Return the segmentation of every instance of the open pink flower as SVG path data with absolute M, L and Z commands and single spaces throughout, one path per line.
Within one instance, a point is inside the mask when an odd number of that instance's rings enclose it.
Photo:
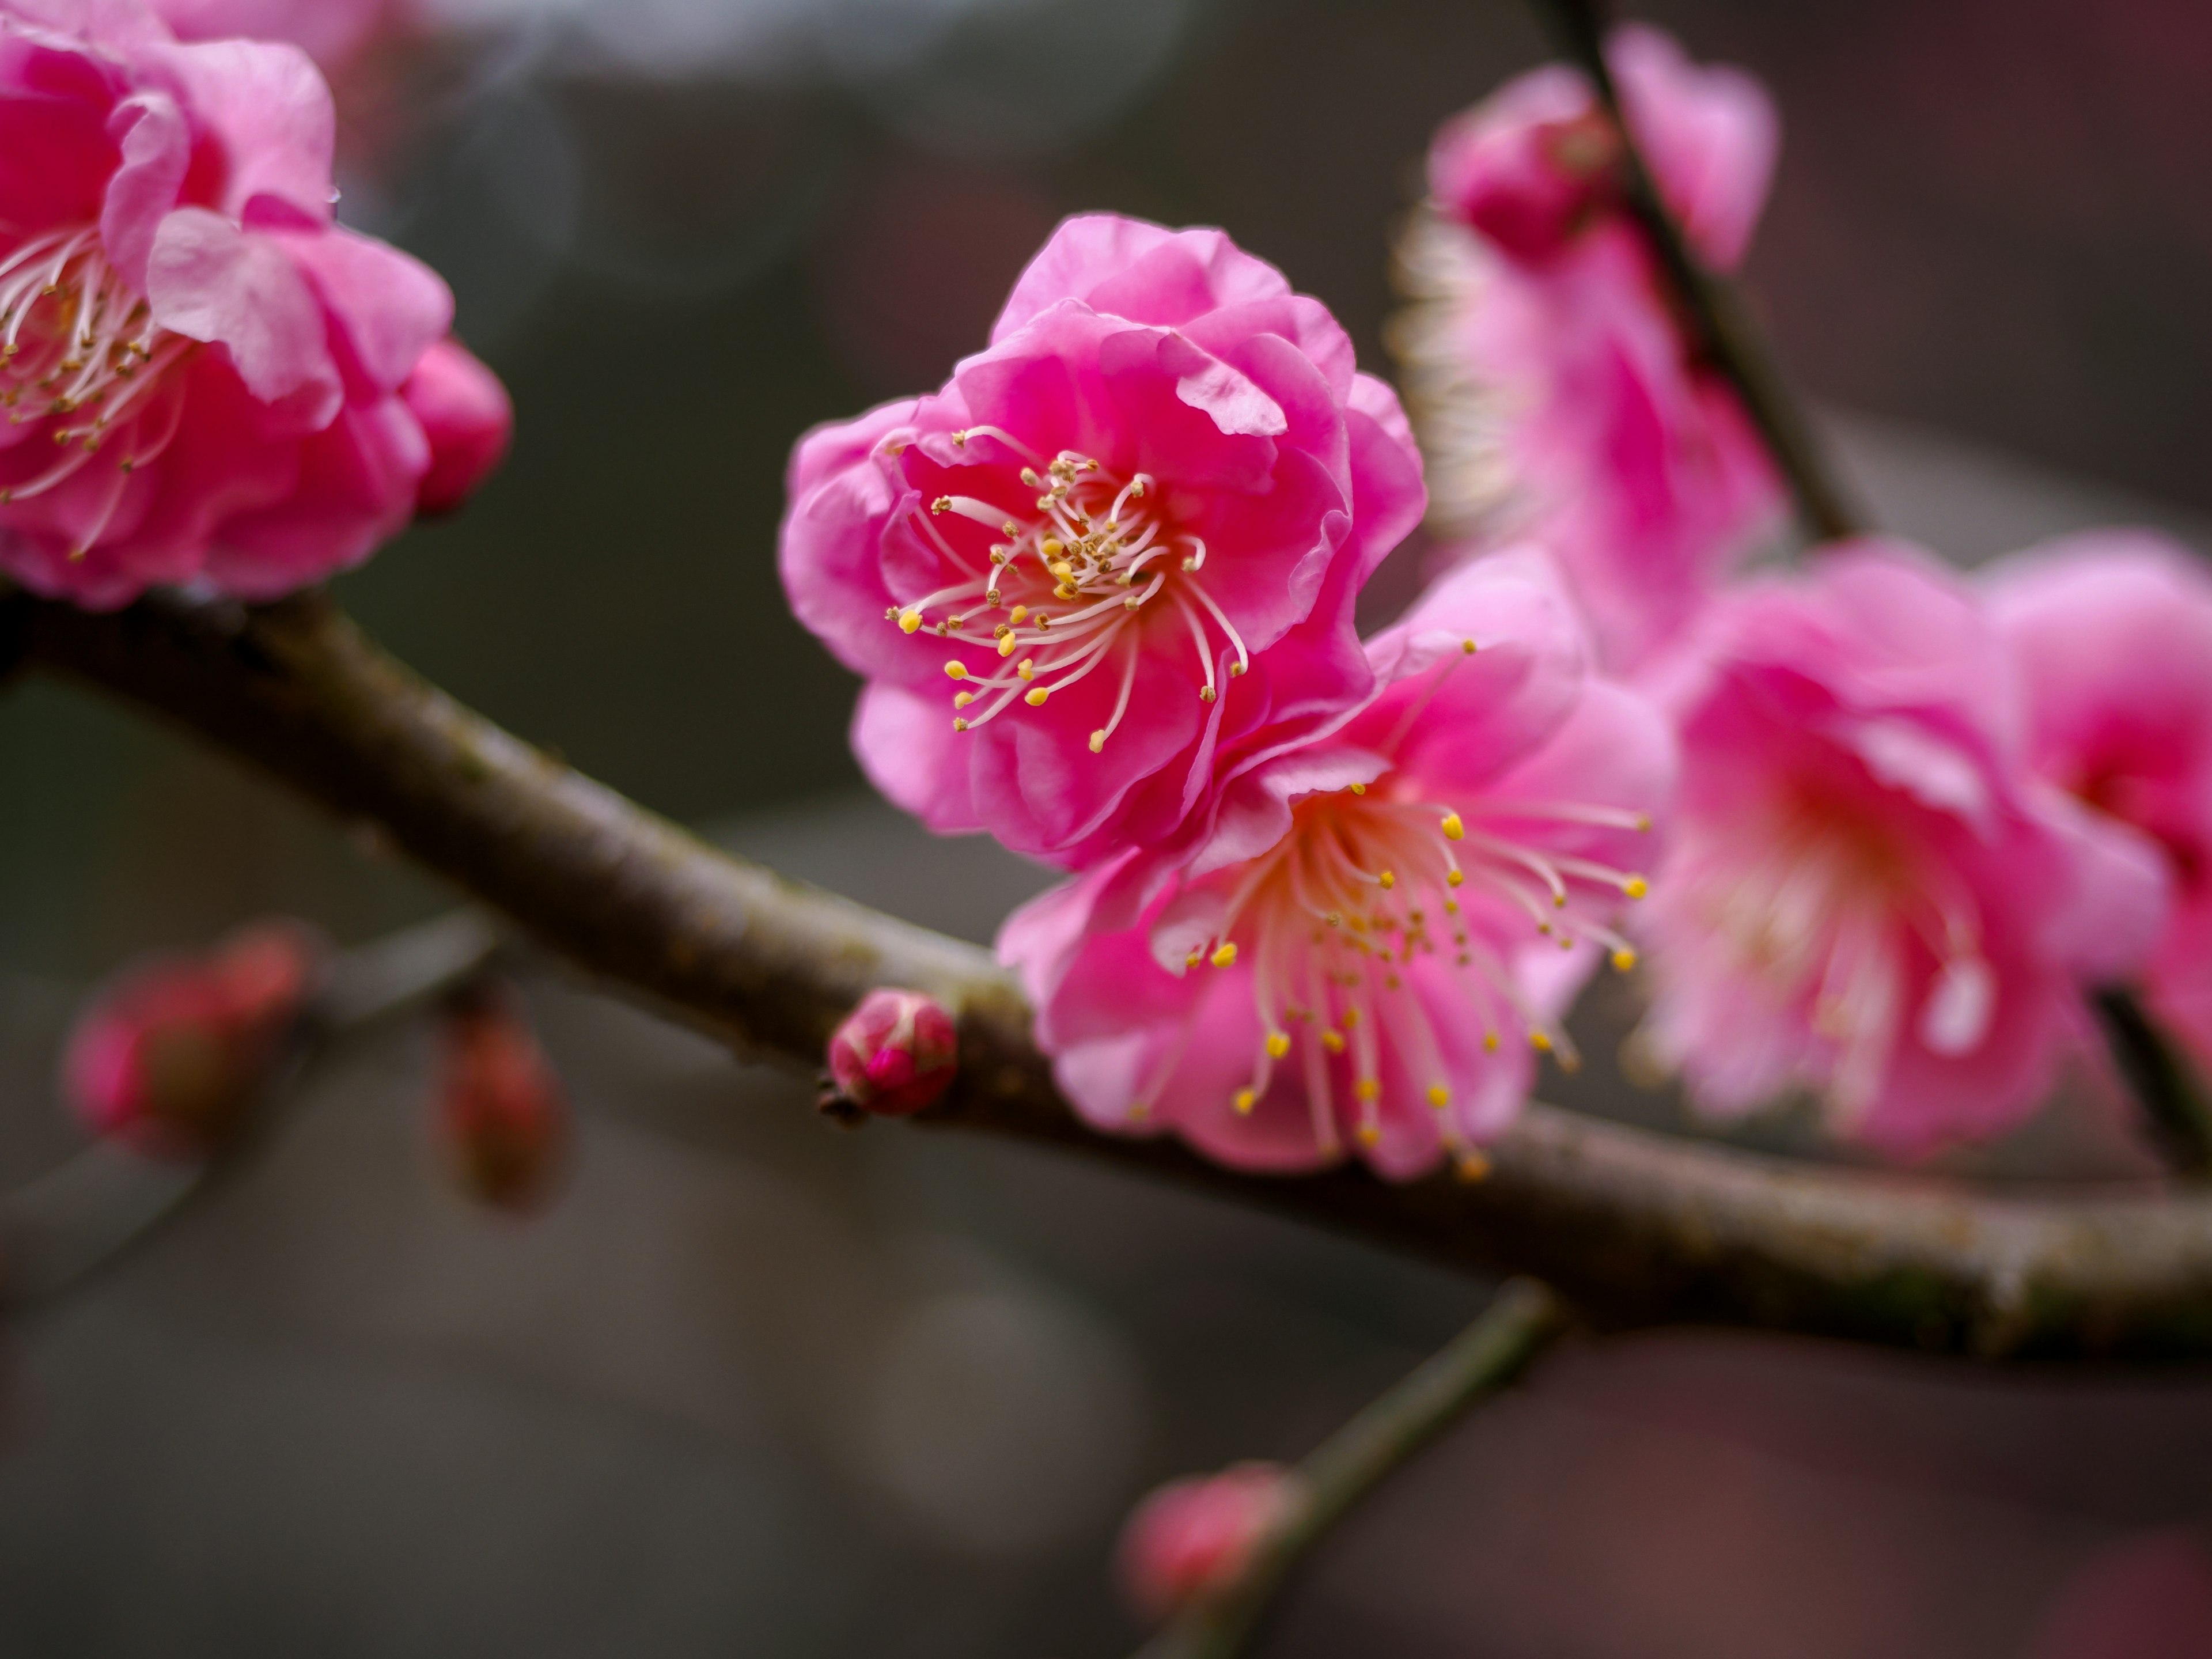
M 1867 544 L 1831 554 L 1812 577 L 1751 586 L 1714 613 L 1695 670 L 1678 689 L 1684 759 L 1671 839 L 1648 921 L 1659 986 L 1650 1030 L 1662 1057 L 1681 1065 L 1700 1103 L 1722 1114 L 1745 1111 L 1799 1084 L 1822 1092 L 1838 1130 L 1904 1155 L 2009 1128 L 2039 1103 L 2063 1045 L 2082 1027 L 2081 988 L 2138 966 L 2163 923 L 2166 887 L 2154 850 L 2132 831 L 2089 812 L 2026 769 L 2021 699 L 2010 660 L 1989 619 L 1957 581 L 1911 550 Z
M 1556 1020 L 1601 953 L 1627 967 L 1633 954 L 1610 924 L 1624 897 L 1641 897 L 1644 833 L 1668 788 L 1673 746 L 1661 716 L 1638 696 L 1595 677 L 1573 610 L 1539 556 L 1515 554 L 1480 560 L 1452 575 L 1369 648 L 1382 690 L 1340 731 L 1258 765 L 1229 788 L 1214 833 L 1188 866 L 1134 851 L 1031 902 L 1007 921 L 1000 956 L 1021 970 L 1061 1089 L 1094 1125 L 1124 1132 L 1171 1127 L 1220 1162 L 1255 1170 L 1297 1170 L 1335 1161 L 1350 1140 L 1386 1176 L 1410 1178 L 1449 1153 L 1470 1176 L 1485 1167 L 1475 1148 L 1511 1121 L 1530 1085 L 1533 1047 L 1572 1057 Z
M 358 561 L 406 523 L 437 453 L 400 391 L 448 327 L 452 297 L 437 276 L 406 255 L 331 222 L 330 96 L 314 67 L 294 47 L 241 41 L 185 46 L 131 0 L 0 0 L 0 566 L 35 591 L 100 608 L 125 604 L 149 585 L 204 576 L 239 598 L 270 599 Z
M 2148 532 L 2108 531 L 2087 533 L 2011 557 L 1986 572 L 1987 592 L 1997 629 L 2012 648 L 2027 696 L 2029 762 L 2039 774 L 2074 796 L 2142 831 L 2162 848 L 2176 894 L 2172 918 L 2146 970 L 2151 1006 L 2212 1064 L 2212 576 L 2190 551 Z
M 1104 214 L 1066 221 L 1019 279 L 982 352 L 961 362 L 943 390 L 809 433 L 793 453 L 781 547 L 782 575 L 796 613 L 869 684 L 854 719 L 854 745 L 877 787 L 942 833 L 987 829 L 1019 851 L 1079 864 L 1128 841 L 1155 844 L 1206 820 L 1221 779 L 1354 706 L 1372 684 L 1352 617 L 1357 590 L 1423 511 L 1419 460 L 1394 394 L 1354 368 L 1351 344 L 1325 309 L 1215 230 L 1179 231 Z
M 1647 240 L 1620 205 L 1615 142 L 1580 74 L 1553 65 L 1525 76 L 1440 131 L 1430 159 L 1431 201 L 1400 246 L 1401 273 L 1415 303 L 1401 315 L 1393 341 L 1405 362 L 1440 526 L 1478 547 L 1526 536 L 1544 542 L 1567 566 L 1612 663 L 1632 668 L 1680 633 L 1705 599 L 1717 574 L 1748 547 L 1783 501 L 1778 482 L 1734 392 L 1690 356 Z M 1607 47 L 1628 117 L 1662 192 L 1703 258 L 1723 269 L 1741 258 L 1771 174 L 1779 129 L 1771 104 L 1757 82 L 1736 70 L 1694 66 L 1664 34 L 1632 25 L 1615 31 Z

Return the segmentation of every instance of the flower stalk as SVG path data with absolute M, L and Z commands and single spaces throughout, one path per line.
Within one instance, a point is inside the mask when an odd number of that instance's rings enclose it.
M 1570 1322 L 1566 1306 L 1546 1285 L 1525 1278 L 1506 1283 L 1477 1321 L 1404 1379 L 1357 1414 L 1297 1468 L 1298 1501 L 1285 1507 L 1284 1519 L 1255 1546 L 1237 1579 L 1194 1602 L 1139 1650 L 1139 1659 L 1231 1659 L 1244 1650 L 1291 1570 L 1337 1522 L 1412 1456 L 1474 1406 L 1510 1384 Z

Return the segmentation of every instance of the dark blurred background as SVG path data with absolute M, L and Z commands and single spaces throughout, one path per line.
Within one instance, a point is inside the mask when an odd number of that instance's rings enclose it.
M 574 1185 L 551 1217 L 527 1227 L 477 1216 L 441 1187 L 422 1138 L 421 1034 L 365 1040 L 317 1074 L 303 1115 L 264 1160 L 150 1251 L 16 1334 L 0 1474 L 0 1655 L 1112 1655 L 1133 1645 L 1104 1560 L 1126 1505 L 1164 1475 L 1252 1455 L 1294 1456 L 1476 1310 L 1485 1288 L 1308 1233 L 1012 1150 L 814 1122 L 804 1080 L 748 1067 L 549 975 L 533 994 L 585 1116 Z M 784 457 L 805 426 L 940 380 L 1059 216 L 1093 206 L 1224 228 L 1331 305 L 1380 372 L 1390 237 L 1436 122 L 1543 55 L 1529 13 L 1503 0 L 452 0 L 449 32 L 382 46 L 344 71 L 346 216 L 431 259 L 456 287 L 461 332 L 507 379 L 520 411 L 514 458 L 464 515 L 398 541 L 337 592 L 382 641 L 462 698 L 638 798 L 796 872 L 979 939 L 1043 877 L 981 845 L 933 843 L 866 798 L 842 740 L 854 686 L 789 618 L 773 570 Z M 1333 1543 L 1271 1638 L 1277 1655 L 1908 1655 L 2154 1659 L 2212 1651 L 2212 1381 L 2202 1373 L 1996 1374 L 1808 1344 L 1687 1334 L 1576 1348 L 1443 1447 Z M 2211 514 L 2212 9 L 2195 3 L 1687 0 L 1638 9 L 1692 50 L 1756 70 L 1784 112 L 1783 163 L 1748 279 L 1791 366 L 1888 521 L 1972 559 L 2075 524 Z M 192 744 L 73 693 L 33 682 L 1 701 L 0 1177 L 27 1178 L 72 1146 L 49 1088 L 54 1042 L 88 981 L 136 950 L 202 941 L 260 910 L 301 913 L 349 940 L 435 911 L 453 898 Z M 2091 1104 L 2031 1131 L 2032 1164 L 2139 1178 L 2142 1156 Z M 1377 618 L 1412 592 L 1418 546 L 1377 581 Z M 1582 1098 L 1671 1124 L 1670 1106 Z

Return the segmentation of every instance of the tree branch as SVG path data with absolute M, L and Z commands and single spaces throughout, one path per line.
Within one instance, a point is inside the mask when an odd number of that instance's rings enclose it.
M 103 689 L 215 741 L 348 819 L 371 821 L 410 855 L 506 914 L 553 952 L 733 1045 L 818 1066 L 830 1030 L 866 989 L 884 983 L 928 991 L 954 1012 L 961 1030 L 960 1078 L 947 1098 L 916 1121 L 1064 1147 L 1468 1267 L 1534 1273 L 1607 1323 L 1710 1320 L 1986 1353 L 2212 1354 L 2212 1195 L 2016 1197 L 1785 1161 L 1660 1136 L 1534 1104 L 1492 1151 L 1493 1174 L 1476 1186 L 1443 1175 L 1394 1187 L 1352 1165 L 1304 1178 L 1254 1177 L 1212 1165 L 1171 1140 L 1101 1134 L 1079 1121 L 1054 1092 L 1018 988 L 985 953 L 725 855 L 465 709 L 377 650 L 339 612 L 312 596 L 256 611 L 160 599 L 105 617 L 17 595 L 0 616 L 24 662 Z
M 1569 1322 L 1565 1306 L 1541 1283 L 1521 1279 L 1504 1285 L 1481 1317 L 1388 1392 L 1369 1405 L 1300 1464 L 1296 1474 L 1301 1497 L 1290 1518 L 1260 1544 L 1236 1584 L 1200 1601 L 1171 1622 L 1141 1649 L 1137 1659 L 1231 1659 L 1243 1650 L 1291 1569 L 1340 1519 L 1471 1405 L 1509 1385 Z

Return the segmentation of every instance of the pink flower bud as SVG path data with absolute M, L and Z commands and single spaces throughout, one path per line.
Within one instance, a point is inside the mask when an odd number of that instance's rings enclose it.
M 832 1036 L 829 1048 L 829 1067 L 842 1097 L 870 1112 L 895 1116 L 912 1115 L 935 1101 L 950 1084 L 957 1066 L 957 1037 L 951 1020 L 938 1002 L 917 992 L 879 988 L 869 994 Z
M 497 376 L 450 336 L 432 345 L 417 362 L 400 395 L 422 427 L 430 445 L 431 460 L 417 487 L 417 511 L 423 514 L 439 514 L 458 509 L 505 456 L 512 434 L 513 411 L 509 397 Z
M 97 1133 L 123 1138 L 152 1155 L 185 1158 L 205 1155 L 234 1132 L 296 1019 L 312 984 L 322 947 L 308 931 L 290 922 L 268 921 L 242 928 L 210 952 L 160 957 L 131 968 L 94 996 L 67 1041 L 61 1086 L 80 1115 Z
M 565 1164 L 569 1138 L 568 1114 L 563 1091 L 512 988 L 503 984 L 477 988 L 448 1006 L 444 1020 L 441 1069 L 434 1103 L 435 1125 L 454 1177 L 465 1194 L 490 1206 L 520 1213 L 537 1210 L 549 1199 Z
M 1295 1472 L 1273 1463 L 1244 1462 L 1216 1474 L 1175 1480 L 1155 1490 L 1138 1505 L 1123 1528 L 1118 1551 L 1119 1571 L 1125 1591 L 1134 1606 L 1148 1619 L 1164 1620 L 1194 1601 L 1223 1591 L 1241 1576 L 1263 1538 L 1292 1516 L 1297 1504 L 1300 1480 Z

